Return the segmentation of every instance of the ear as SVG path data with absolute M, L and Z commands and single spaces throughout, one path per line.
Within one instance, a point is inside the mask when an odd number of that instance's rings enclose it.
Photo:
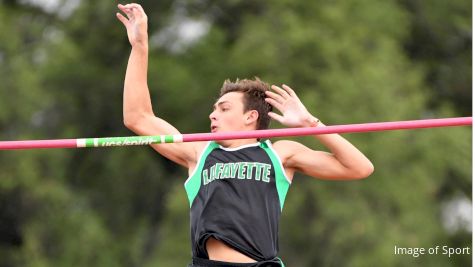
M 256 123 L 259 116 L 259 114 L 257 110 L 250 110 L 245 113 L 245 124 L 248 125 L 255 123 Z

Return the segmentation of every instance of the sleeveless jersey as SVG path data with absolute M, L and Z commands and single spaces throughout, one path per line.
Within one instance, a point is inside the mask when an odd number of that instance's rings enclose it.
M 190 213 L 192 253 L 195 257 L 207 259 L 206 242 L 210 236 L 225 243 L 234 249 L 258 261 L 270 260 L 277 256 L 278 248 L 278 233 L 279 221 L 285 198 L 291 182 L 286 176 L 281 161 L 273 149 L 271 142 L 267 141 L 243 146 L 236 148 L 225 148 L 214 142 L 209 142 L 202 153 L 192 174 L 185 183 L 185 187 L 190 205 Z

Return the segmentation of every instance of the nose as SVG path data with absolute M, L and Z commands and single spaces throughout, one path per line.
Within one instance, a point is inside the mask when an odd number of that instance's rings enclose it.
M 209 116 L 210 120 L 213 120 L 211 121 L 216 120 L 216 110 L 212 111 L 214 112 L 211 112 Z

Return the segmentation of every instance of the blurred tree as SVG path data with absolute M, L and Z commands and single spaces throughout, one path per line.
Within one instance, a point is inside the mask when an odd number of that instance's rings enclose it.
M 155 112 L 184 132 L 209 132 L 209 112 L 223 80 L 256 76 L 275 84 L 285 83 L 294 88 L 311 112 L 329 124 L 350 123 L 467 115 L 470 107 L 470 70 L 471 36 L 465 34 L 470 27 L 469 1 L 453 1 L 429 5 L 422 1 L 296 1 L 280 0 L 255 2 L 242 0 L 208 1 L 141 1 L 148 15 L 151 46 L 149 81 Z M 112 148 L 93 150 L 5 151 L 0 153 L 0 266 L 184 266 L 190 259 L 188 205 L 182 185 L 188 173 L 148 148 Z M 442 205 L 458 195 L 471 199 L 471 128 L 444 128 L 438 129 L 344 135 L 374 161 L 377 170 L 368 180 L 353 182 L 326 182 L 297 176 L 285 206 L 281 228 L 281 255 L 288 266 L 470 266 L 470 255 L 421 257 L 394 255 L 394 247 L 427 247 L 446 244 L 459 247 L 471 246 L 471 234 L 462 229 L 452 232 L 444 228 Z M 59 1 L 56 9 L 45 9 L 26 1 L 0 1 L 0 76 L 2 80 L 0 97 L 0 140 L 130 135 L 122 124 L 122 83 L 130 47 L 123 26 L 115 19 L 116 3 L 85 0 L 69 13 L 61 12 L 69 1 Z M 299 138 L 305 144 L 324 149 L 311 138 Z M 190 31 L 199 36 L 189 40 Z
M 471 104 L 472 94 L 471 86 L 472 80 L 471 64 L 472 46 L 472 28 L 469 22 L 471 18 L 472 2 L 460 0 L 447 2 L 443 1 L 424 1 L 400 0 L 401 5 L 409 12 L 411 24 L 411 35 L 404 44 L 408 55 L 427 69 L 425 77 L 427 83 L 433 91 L 429 100 L 430 107 L 436 107 L 449 104 L 461 114 L 468 117 L 472 112 Z

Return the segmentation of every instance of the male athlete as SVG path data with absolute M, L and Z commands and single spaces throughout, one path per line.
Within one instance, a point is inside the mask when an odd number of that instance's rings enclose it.
M 315 136 L 331 153 L 313 150 L 297 142 L 284 140 L 273 143 L 256 139 L 245 139 L 214 142 L 203 142 L 151 145 L 157 152 L 188 169 L 189 177 L 185 184 L 190 206 L 192 260 L 191 267 L 217 266 L 225 267 L 284 266 L 278 257 L 278 224 L 286 194 L 296 171 L 316 178 L 348 180 L 365 178 L 373 172 L 373 165 L 361 152 L 338 134 L 328 134 Z M 210 117 L 212 132 L 241 131 L 267 128 L 271 118 L 288 127 L 326 127 L 320 121 L 309 113 L 292 89 L 285 85 L 281 87 L 273 85 L 271 91 L 268 85 L 259 79 L 249 80 L 225 81 Z M 179 134 L 178 130 L 164 120 L 154 115 L 147 83 L 148 51 L 147 16 L 139 4 L 118 5 L 125 16 L 117 12 L 117 17 L 125 25 L 132 48 L 125 77 L 123 110 L 124 124 L 138 135 L 164 135 Z M 282 115 L 272 112 L 272 108 L 277 109 Z

